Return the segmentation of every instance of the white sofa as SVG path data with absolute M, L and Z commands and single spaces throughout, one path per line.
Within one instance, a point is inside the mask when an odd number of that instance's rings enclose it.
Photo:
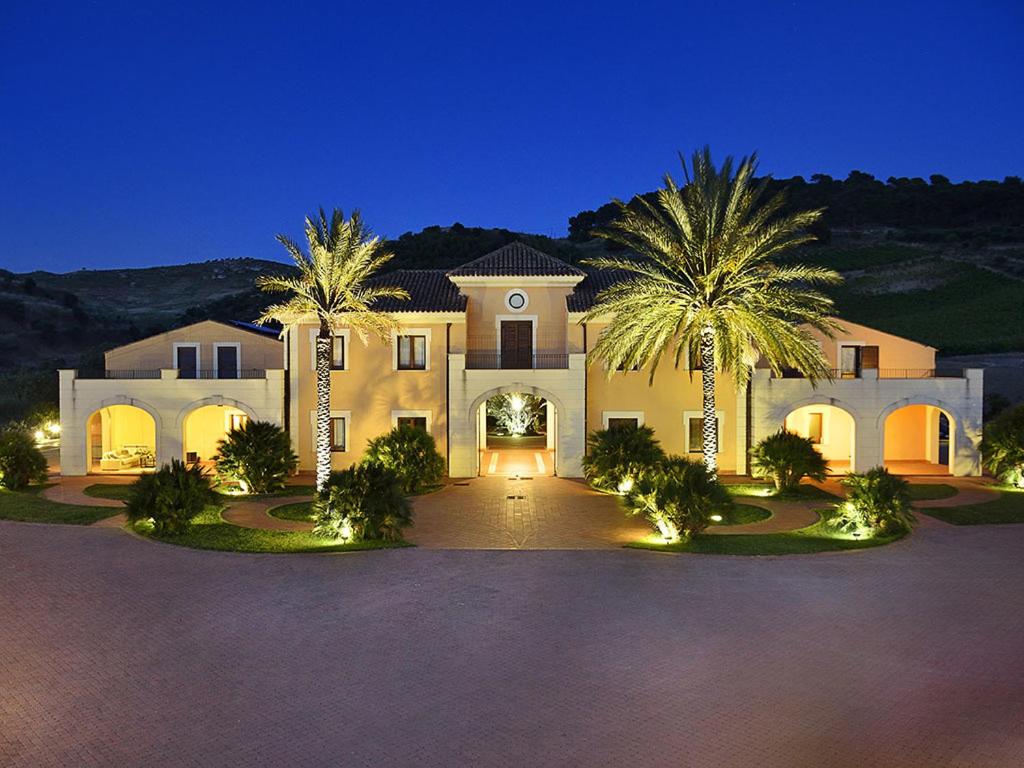
M 117 451 L 110 451 L 103 454 L 100 461 L 100 471 L 115 471 L 138 467 L 140 463 L 140 457 L 137 453 L 133 453 L 123 448 Z

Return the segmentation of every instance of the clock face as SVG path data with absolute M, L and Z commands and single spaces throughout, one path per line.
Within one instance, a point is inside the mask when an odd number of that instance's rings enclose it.
M 516 311 L 522 310 L 527 306 L 528 300 L 526 294 L 520 291 L 510 291 L 506 297 L 506 303 L 509 309 Z

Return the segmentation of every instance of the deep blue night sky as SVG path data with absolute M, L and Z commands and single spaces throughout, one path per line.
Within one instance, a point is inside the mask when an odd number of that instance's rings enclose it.
M 575 212 L 656 187 L 664 171 L 678 168 L 675 152 L 710 143 L 718 155 L 760 151 L 763 171 L 779 176 L 825 172 L 841 178 L 854 168 L 885 178 L 942 173 L 955 180 L 1024 175 L 1021 126 L 1024 121 L 1024 4 L 1018 2 L 675 3 L 299 3 L 40 3 L 0 2 L 0 266 L 20 271 L 137 266 L 242 256 L 282 258 L 275 232 L 301 233 L 301 218 L 317 205 L 361 208 L 371 227 L 386 236 L 452 222 L 560 235 Z

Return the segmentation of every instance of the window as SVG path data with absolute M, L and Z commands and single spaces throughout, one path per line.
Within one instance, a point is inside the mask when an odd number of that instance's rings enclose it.
M 346 445 L 346 417 L 336 417 L 332 416 L 330 422 L 330 437 L 331 451 L 336 452 L 343 452 L 347 450 Z
M 861 346 L 857 345 L 844 345 L 840 347 L 840 376 L 845 379 L 852 378 L 859 378 L 861 373 Z
M 426 417 L 418 416 L 401 416 L 396 419 L 398 427 L 406 426 L 421 429 L 427 432 L 427 421 Z
M 350 333 L 348 329 L 342 329 L 332 333 L 331 358 L 331 370 L 347 370 L 347 357 Z M 311 328 L 309 332 L 310 336 L 310 370 L 316 370 L 316 342 L 319 332 L 317 328 Z
M 181 379 L 196 379 L 199 366 L 199 343 L 174 343 L 174 366 L 178 371 L 178 377 Z
M 346 337 L 341 335 L 334 335 L 332 338 L 332 353 L 331 368 L 334 370 L 346 370 Z
M 515 312 L 521 312 L 528 306 L 529 302 L 528 296 L 524 291 L 517 289 L 513 289 L 506 294 L 505 303 L 507 308 Z
M 248 417 L 246 414 L 236 413 L 229 414 L 229 421 L 228 430 L 232 431 L 240 429 L 248 423 Z
M 635 418 L 624 418 L 620 417 L 616 418 L 614 417 L 608 419 L 608 429 L 623 427 L 636 428 L 639 426 L 639 420 Z
M 807 432 L 806 436 L 811 439 L 814 444 L 822 444 L 823 426 L 823 413 L 817 412 L 812 412 L 807 415 Z
M 602 425 L 605 430 L 616 426 L 623 426 L 638 427 L 644 425 L 644 412 L 640 411 L 602 411 Z
M 398 335 L 397 340 L 397 370 L 425 370 L 427 366 L 427 339 L 425 335 Z
M 879 347 L 875 345 L 869 345 L 859 342 L 838 343 L 838 363 L 840 378 L 846 379 L 853 378 L 861 378 L 863 369 L 877 370 L 879 366 Z
M 703 453 L 703 430 L 704 422 L 703 415 L 699 412 L 687 411 L 684 415 L 687 451 L 691 453 Z M 715 453 L 721 453 L 721 446 L 722 428 L 724 413 L 718 410 L 716 418 L 716 438 Z
M 339 411 L 331 410 L 329 424 L 329 436 L 330 448 L 332 452 L 344 452 L 348 450 L 348 444 L 350 436 L 349 431 L 351 423 L 351 411 Z M 317 430 L 316 411 L 312 409 L 309 413 L 310 435 L 310 447 L 315 452 L 317 448 Z
M 240 362 L 240 343 L 214 343 L 214 363 L 215 377 L 219 379 L 232 379 L 239 378 Z

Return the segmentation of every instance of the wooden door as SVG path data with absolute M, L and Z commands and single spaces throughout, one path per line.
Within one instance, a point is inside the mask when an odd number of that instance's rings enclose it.
M 231 346 L 216 346 L 217 364 L 217 378 L 222 379 L 233 379 L 238 378 L 239 374 L 238 367 L 238 348 Z
M 508 369 L 527 369 L 532 368 L 533 347 L 532 340 L 533 321 L 517 321 L 501 321 L 501 367 Z

